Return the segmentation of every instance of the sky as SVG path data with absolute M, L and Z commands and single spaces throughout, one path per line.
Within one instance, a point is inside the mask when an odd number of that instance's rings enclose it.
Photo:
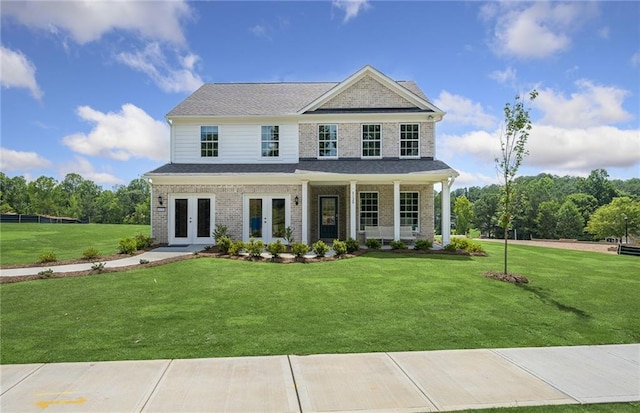
M 460 172 L 454 187 L 481 186 L 499 182 L 494 159 L 500 156 L 499 138 L 504 126 L 504 105 L 536 88 L 539 97 L 528 104 L 533 125 L 520 175 L 536 175 L 543 172 L 559 175 L 587 176 L 592 169 L 605 168 L 613 179 L 640 177 L 640 2 L 537 2 L 327 1 L 194 2 L 172 1 L 0 1 L 0 41 L 1 124 L 0 170 L 9 176 L 23 175 L 29 181 L 43 175 L 62 180 L 67 173 L 77 173 L 107 189 L 128 182 L 169 161 L 169 128 L 164 115 L 205 82 L 265 82 L 342 81 L 368 64 L 396 80 L 415 80 L 432 102 L 448 114 L 436 127 L 436 157 Z

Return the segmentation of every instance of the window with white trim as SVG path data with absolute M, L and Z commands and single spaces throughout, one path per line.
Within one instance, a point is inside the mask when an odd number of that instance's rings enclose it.
M 219 137 L 218 132 L 218 126 L 201 126 L 201 142 L 200 140 L 201 148 L 201 157 L 218 157 L 218 141 Z
M 379 211 L 378 204 L 378 192 L 359 192 L 360 203 L 359 214 L 360 231 L 364 231 L 366 226 L 378 226 L 378 215 Z
M 362 124 L 362 157 L 381 157 L 381 124 Z
M 400 157 L 420 157 L 419 148 L 419 124 L 400 124 Z
M 318 157 L 338 157 L 337 148 L 337 125 L 333 124 L 326 125 L 318 125 Z
M 279 126 L 262 126 L 261 131 L 261 151 L 262 157 L 279 157 Z
M 400 192 L 400 226 L 410 226 L 413 231 L 419 231 L 419 192 Z

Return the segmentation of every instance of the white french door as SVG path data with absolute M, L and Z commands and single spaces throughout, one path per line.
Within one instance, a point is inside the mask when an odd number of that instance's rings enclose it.
M 169 244 L 212 244 L 213 240 L 212 233 L 215 220 L 214 215 L 215 208 L 214 203 L 214 196 L 207 194 L 200 194 L 196 195 L 190 194 L 178 194 L 170 196 L 169 227 Z
M 258 195 L 252 194 L 244 196 L 243 209 L 243 238 L 245 242 L 252 238 L 261 240 L 267 243 L 272 242 L 278 239 L 283 239 L 286 227 L 290 226 L 290 195 Z

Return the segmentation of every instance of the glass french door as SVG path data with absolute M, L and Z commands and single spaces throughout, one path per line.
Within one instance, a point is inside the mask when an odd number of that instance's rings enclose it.
M 338 196 L 321 196 L 319 199 L 319 218 L 320 238 L 333 240 L 338 238 Z
M 244 237 L 245 241 L 251 238 L 263 240 L 265 242 L 271 242 L 274 240 L 283 238 L 285 234 L 285 229 L 289 224 L 289 195 L 284 196 L 255 196 L 245 197 Z
M 197 196 L 191 195 L 172 195 L 169 228 L 170 232 L 169 237 L 170 244 L 211 244 L 213 241 L 212 234 L 214 222 L 214 199 L 212 195 Z

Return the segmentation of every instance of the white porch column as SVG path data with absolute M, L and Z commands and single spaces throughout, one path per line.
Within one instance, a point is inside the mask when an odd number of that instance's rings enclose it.
M 442 216 L 441 222 L 442 226 L 441 230 L 442 234 L 442 245 L 445 246 L 450 243 L 450 232 L 451 224 L 450 219 L 451 215 L 450 206 L 450 189 L 455 179 L 456 178 L 452 177 L 442 182 Z
M 394 187 L 393 210 L 394 234 L 394 240 L 400 240 L 400 181 L 393 181 Z
M 308 244 L 308 185 L 308 181 L 302 181 L 302 190 L 301 195 L 302 201 L 301 212 L 301 242 L 307 244 Z
M 357 225 L 356 212 L 357 208 L 356 191 L 356 181 L 350 181 L 350 229 L 349 233 L 351 238 L 357 239 Z

